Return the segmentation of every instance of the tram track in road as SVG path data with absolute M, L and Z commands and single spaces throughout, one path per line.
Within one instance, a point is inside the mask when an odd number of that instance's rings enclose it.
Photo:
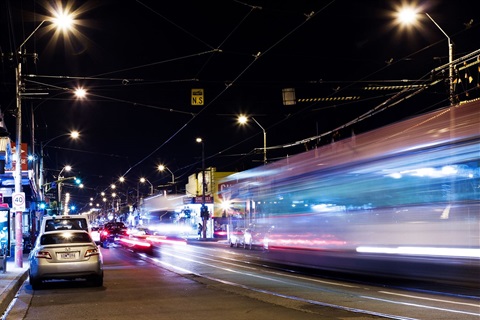
M 334 279 L 323 279 L 313 276 L 296 273 L 292 270 L 273 269 L 260 261 L 246 259 L 250 252 L 233 252 L 216 247 L 190 246 L 184 247 L 186 251 L 180 251 L 176 248 L 171 250 L 166 246 L 161 248 L 158 257 L 141 254 L 137 255 L 145 260 L 207 285 L 264 301 L 305 311 L 314 312 L 318 308 L 323 307 L 334 308 L 368 316 L 390 319 L 450 319 L 454 317 L 458 319 L 477 319 L 480 315 L 477 305 L 478 300 L 471 300 L 460 297 L 449 297 L 440 299 L 436 296 L 426 292 L 414 294 L 396 288 L 376 287 L 370 284 L 346 282 Z M 432 313 L 440 315 L 432 318 Z

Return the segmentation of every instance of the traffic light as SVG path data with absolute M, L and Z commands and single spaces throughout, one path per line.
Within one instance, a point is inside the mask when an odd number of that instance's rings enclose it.
M 45 202 L 43 201 L 41 201 L 37 203 L 38 209 L 39 210 L 43 210 L 47 208 L 45 207 L 47 207 Z
M 75 184 L 80 185 L 82 183 L 80 178 L 76 177 L 75 176 L 74 182 L 75 180 Z
M 200 214 L 203 219 L 209 219 L 209 212 L 207 207 L 206 206 L 202 206 L 201 209 L 201 214 Z

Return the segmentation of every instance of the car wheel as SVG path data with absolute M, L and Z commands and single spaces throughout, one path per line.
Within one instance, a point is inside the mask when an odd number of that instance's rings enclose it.
M 42 281 L 39 279 L 30 277 L 30 279 L 29 281 L 31 286 L 33 290 L 37 290 L 41 288 L 42 286 Z
M 108 247 L 108 241 L 103 241 L 101 244 L 102 247 L 108 249 L 109 245 Z
M 233 241 L 232 243 L 230 239 L 229 242 L 230 247 L 233 247 L 234 246 Z
M 93 286 L 98 287 L 104 286 L 103 285 L 103 275 L 99 275 L 101 276 L 95 276 L 92 280 Z

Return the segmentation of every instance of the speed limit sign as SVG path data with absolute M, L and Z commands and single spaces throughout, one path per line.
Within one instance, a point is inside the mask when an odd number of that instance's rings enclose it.
M 22 212 L 26 210 L 25 199 L 25 193 L 23 192 L 14 192 L 16 193 L 12 193 L 12 208 L 14 212 L 18 212 L 22 211 Z

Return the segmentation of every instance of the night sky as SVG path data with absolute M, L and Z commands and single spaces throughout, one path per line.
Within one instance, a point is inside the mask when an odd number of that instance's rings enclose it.
M 402 85 L 421 85 L 433 82 L 431 70 L 448 63 L 447 37 L 424 13 L 428 13 L 453 41 L 454 60 L 480 48 L 480 17 L 473 8 L 474 0 L 419 1 L 421 22 L 416 28 L 403 28 L 395 23 L 394 12 L 403 2 L 372 0 L 303 1 L 299 0 L 271 1 L 220 1 L 94 0 L 88 1 L 62 1 L 61 7 L 73 9 L 76 29 L 65 36 L 55 34 L 47 20 L 26 43 L 22 69 L 26 92 L 43 93 L 23 100 L 23 142 L 41 144 L 53 139 L 44 150 L 48 175 L 55 175 L 66 164 L 73 166 L 74 174 L 83 178 L 85 187 L 77 196 L 77 201 L 97 194 L 123 175 L 133 187 L 143 175 L 157 187 L 171 180 L 170 174 L 157 172 L 157 165 L 163 162 L 174 174 L 180 191 L 190 175 L 200 171 L 202 148 L 194 139 L 201 136 L 204 140 L 206 167 L 216 167 L 218 171 L 240 171 L 263 164 L 263 127 L 267 134 L 267 157 L 270 162 L 355 134 L 449 105 L 448 84 L 443 80 L 419 94 L 389 106 L 407 95 L 397 96 Z M 4 0 L 0 8 L 1 29 L 0 40 L 1 61 L 0 104 L 11 138 L 15 139 L 15 68 L 20 60 L 15 51 L 58 3 L 53 1 Z M 478 97 L 478 64 L 458 72 L 466 80 L 456 87 L 455 93 L 461 101 Z M 282 89 L 295 89 L 296 101 L 295 105 L 283 105 Z M 204 106 L 192 105 L 192 89 L 204 89 Z M 71 89 L 84 87 L 88 93 L 84 100 L 74 99 Z M 246 127 L 237 123 L 238 114 L 253 116 L 260 125 L 251 120 Z M 361 121 L 354 120 L 385 103 L 386 107 Z M 62 134 L 78 129 L 81 139 L 72 141 Z M 383 89 L 371 90 L 374 85 Z

